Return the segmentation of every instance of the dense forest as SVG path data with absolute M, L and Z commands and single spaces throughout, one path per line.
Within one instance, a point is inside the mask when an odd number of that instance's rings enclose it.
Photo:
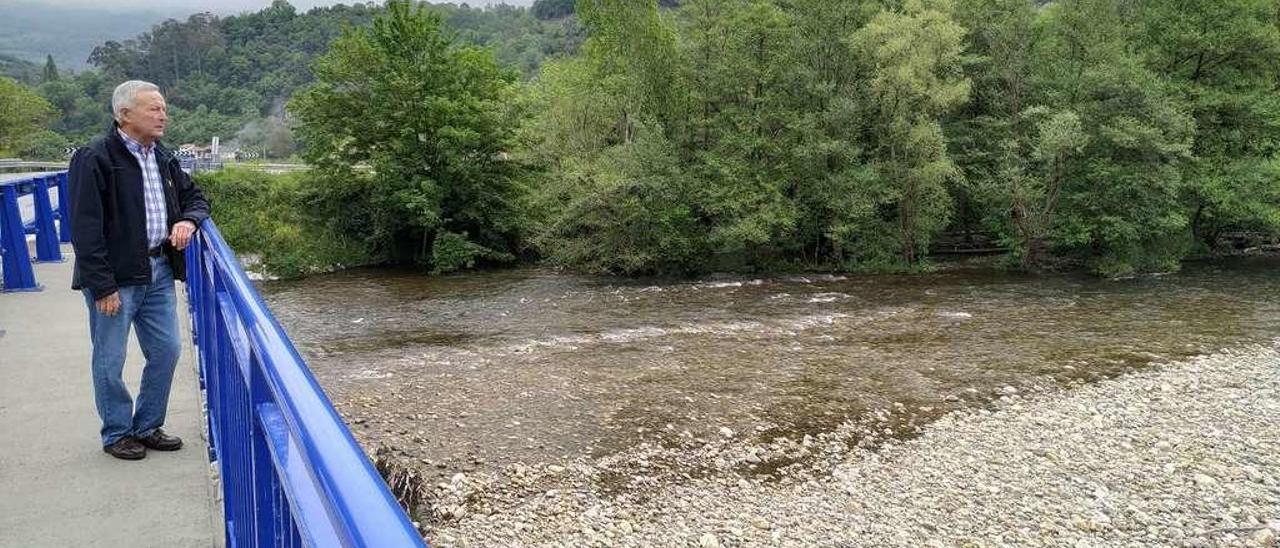
M 200 12 L 182 21 L 170 19 L 135 37 L 106 41 L 86 53 L 91 70 L 68 75 L 57 69 L 51 55 L 42 67 L 15 58 L 0 56 L 0 73 L 32 87 L 59 113 L 49 128 L 63 140 L 48 134 L 31 142 L 24 156 L 58 156 L 66 146 L 86 142 L 102 132 L 109 122 L 109 95 L 114 85 L 125 79 L 144 79 L 162 86 L 169 102 L 173 121 L 166 138 L 173 143 L 208 143 L 214 135 L 247 148 L 264 149 L 272 156 L 287 157 L 295 150 L 284 105 L 296 90 L 312 81 L 311 65 L 346 28 L 367 26 L 383 8 L 373 4 L 334 5 L 300 13 L 284 0 L 276 0 L 271 6 L 255 13 L 222 17 Z M 448 32 L 460 43 L 492 46 L 501 61 L 532 76 L 547 55 L 575 50 L 584 38 L 571 19 L 558 18 L 538 19 L 528 9 L 515 7 L 471 8 L 464 5 L 442 4 L 429 7 L 447 23 Z
M 273 139 L 282 155 L 297 145 L 313 172 L 280 178 L 229 170 L 203 179 L 222 205 L 219 219 L 238 248 L 263 254 L 269 268 L 284 274 L 365 262 L 416 263 L 437 272 L 536 258 L 576 269 L 625 274 L 781 269 L 912 270 L 927 267 L 929 251 L 942 233 L 966 231 L 991 235 L 1015 268 L 1086 268 L 1106 276 L 1172 270 L 1185 258 L 1212 254 L 1227 234 L 1280 235 L 1280 3 L 1275 0 L 852 0 L 834 3 L 815 0 L 541 0 L 531 8 L 475 9 L 390 2 L 387 7 L 337 6 L 299 14 L 282 1 L 258 13 L 222 19 L 202 15 L 166 23 L 131 41 L 103 43 L 90 57 L 97 70 L 62 79 L 47 65 L 34 89 L 51 107 L 25 119 L 51 121 L 53 134 L 78 140 L 101 130 L 103 93 L 124 76 L 150 79 L 163 86 L 174 108 L 171 142 L 234 131 L 255 147 Z

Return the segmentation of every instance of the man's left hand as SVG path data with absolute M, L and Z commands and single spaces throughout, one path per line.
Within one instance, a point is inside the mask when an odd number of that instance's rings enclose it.
M 192 236 L 196 229 L 195 223 L 185 220 L 177 223 L 173 226 L 169 240 L 177 250 L 184 250 L 189 244 Z

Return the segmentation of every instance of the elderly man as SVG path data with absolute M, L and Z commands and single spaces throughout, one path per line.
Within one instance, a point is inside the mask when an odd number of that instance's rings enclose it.
M 140 81 L 129 81 L 119 85 L 111 96 L 115 121 L 105 135 L 77 152 L 71 162 L 69 175 L 72 239 L 76 257 L 72 288 L 83 291 L 87 304 L 92 351 L 91 367 L 97 411 L 102 421 L 101 435 L 104 451 L 117 459 L 136 460 L 144 458 L 147 450 L 172 451 L 182 447 L 182 440 L 163 431 L 172 378 L 182 347 L 178 325 L 174 281 L 186 279 L 182 252 L 203 220 L 207 218 L 210 206 L 170 152 L 159 143 L 167 123 L 166 102 L 156 85 Z M 122 376 L 130 327 L 134 327 L 145 361 L 136 407 Z

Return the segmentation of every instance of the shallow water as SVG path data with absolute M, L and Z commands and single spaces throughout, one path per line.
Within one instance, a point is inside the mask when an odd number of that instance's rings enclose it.
M 1268 341 L 1280 334 L 1280 257 L 1189 265 L 1179 273 L 1117 282 L 1076 275 L 1029 276 L 953 264 L 940 273 L 910 276 L 846 276 L 718 277 L 694 281 L 634 280 L 570 275 L 538 268 L 431 278 L 407 271 L 363 269 L 261 286 L 267 300 L 363 443 L 394 445 L 445 474 L 522 462 L 555 462 L 608 454 L 687 430 L 697 436 L 714 436 L 722 426 L 762 439 L 822 432 L 878 408 L 899 407 L 923 423 L 953 408 L 985 402 L 1000 390 L 1111 376 L 1132 369 L 1246 343 Z

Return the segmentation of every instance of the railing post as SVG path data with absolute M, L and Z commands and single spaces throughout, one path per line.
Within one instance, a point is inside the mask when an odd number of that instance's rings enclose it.
M 255 522 L 255 539 L 259 546 L 277 546 L 276 540 L 283 534 L 278 527 L 282 510 L 278 505 L 280 489 L 270 454 L 267 437 L 268 433 L 263 426 L 259 412 L 264 405 L 269 405 L 272 401 L 269 388 L 262 370 L 264 366 L 259 355 L 254 351 L 250 356 L 249 373 L 250 430 L 252 439 L 252 491 Z
M 255 523 L 252 488 L 252 443 L 250 427 L 252 409 L 249 403 L 249 393 L 244 371 L 249 356 L 240 350 L 245 347 L 243 334 L 232 304 L 221 285 L 218 274 L 214 273 L 208 280 L 209 300 L 209 317 L 212 322 L 204 340 L 212 354 L 209 405 L 210 416 L 216 426 L 211 432 L 223 478 L 224 516 L 228 523 L 226 546 L 254 547 Z
M 71 243 L 71 221 L 70 206 L 68 184 L 68 172 L 64 171 L 57 174 L 56 179 L 58 202 L 58 213 L 60 242 L 65 243 Z
M 204 327 L 199 320 L 199 312 L 204 309 L 202 302 L 203 292 L 199 289 L 204 286 L 203 280 L 204 274 L 202 267 L 201 254 L 203 247 L 201 235 L 198 231 L 190 239 L 190 244 L 183 254 L 187 280 L 185 285 L 187 292 L 188 313 L 191 320 L 191 333 L 193 345 L 199 350 L 201 343 L 200 330 Z M 197 367 L 198 378 L 201 389 L 206 389 L 205 373 L 202 360 L 198 360 Z
M 38 176 L 33 179 L 34 185 L 33 198 L 35 206 L 36 246 L 36 262 L 59 262 L 63 260 L 55 227 L 54 214 L 51 206 L 48 183 L 46 177 Z
M 183 255 L 187 273 L 186 288 L 192 340 L 198 357 L 196 367 L 199 388 L 203 392 L 206 402 L 211 400 L 213 389 L 209 382 L 207 364 L 211 363 L 211 350 L 212 341 L 207 341 L 201 334 L 207 329 L 212 329 L 205 313 L 206 287 L 202 253 L 205 245 L 201 234 L 197 231 Z M 217 461 L 216 443 L 213 426 L 214 414 L 210 412 L 205 414 L 207 430 L 211 433 L 208 445 L 208 457 L 210 462 Z
M 41 289 L 36 282 L 26 242 L 26 236 L 17 199 L 17 186 L 13 184 L 0 185 L 0 240 L 0 255 L 3 268 L 4 292 L 23 291 L 37 291 Z

